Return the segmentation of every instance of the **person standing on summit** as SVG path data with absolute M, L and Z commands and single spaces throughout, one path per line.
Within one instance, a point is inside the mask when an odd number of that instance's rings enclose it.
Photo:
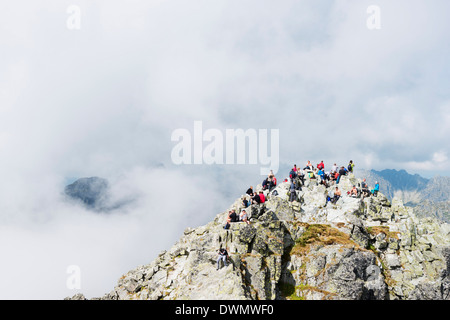
M 353 173 L 353 169 L 355 165 L 354 164 L 352 160 L 350 160 L 348 167 L 347 166 L 348 171 Z
M 339 174 L 336 181 L 336 184 L 339 184 L 341 177 L 341 176 L 346 175 L 347 172 L 346 171 L 344 167 L 345 166 L 341 166 L 340 171 L 339 169 Z

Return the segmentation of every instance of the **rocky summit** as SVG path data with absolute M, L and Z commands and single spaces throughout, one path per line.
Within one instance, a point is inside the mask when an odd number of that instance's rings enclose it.
M 309 300 L 439 300 L 450 299 L 450 226 L 432 218 L 419 218 L 400 201 L 395 198 L 390 202 L 381 192 L 376 196 L 364 197 L 351 197 L 346 193 L 360 181 L 350 174 L 342 177 L 338 186 L 343 195 L 335 204 L 327 200 L 327 195 L 335 188 L 335 184 L 327 188 L 314 178 L 307 177 L 301 190 L 296 191 L 296 200 L 289 201 L 290 182 L 283 182 L 270 192 L 264 191 L 267 198 L 264 204 L 254 204 L 245 209 L 251 223 L 239 222 L 231 223 L 230 229 L 223 229 L 229 210 L 234 209 L 239 213 L 243 208 L 242 197 L 236 200 L 229 209 L 219 214 L 208 224 L 195 228 L 187 228 L 182 236 L 169 250 L 161 252 L 155 260 L 146 265 L 139 266 L 120 277 L 115 287 L 108 293 L 96 299 L 187 299 L 262 300 L 266 299 Z M 219 248 L 226 248 L 229 254 L 229 265 L 216 269 Z M 71 299 L 85 299 L 81 293 Z

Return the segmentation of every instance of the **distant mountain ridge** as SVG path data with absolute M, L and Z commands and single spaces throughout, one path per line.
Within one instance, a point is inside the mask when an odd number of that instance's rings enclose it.
M 64 191 L 70 198 L 80 200 L 87 208 L 96 209 L 101 208 L 108 197 L 109 185 L 108 181 L 105 179 L 97 177 L 84 177 L 86 178 L 81 178 L 70 184 L 66 186 Z
M 99 213 L 107 213 L 123 207 L 128 204 L 132 203 L 134 199 L 127 196 L 119 197 L 113 195 L 112 191 L 113 185 L 106 179 L 99 177 L 84 177 L 78 179 L 65 187 L 64 192 L 68 199 L 83 206 L 87 209 Z
M 380 184 L 380 190 L 387 198 L 391 200 L 395 197 L 401 199 L 406 206 L 413 207 L 416 215 L 424 217 L 427 216 L 432 216 L 446 222 L 450 222 L 450 216 L 449 212 L 450 204 L 450 177 L 436 176 L 430 179 L 427 179 L 417 174 L 410 174 L 404 170 L 387 169 L 379 171 L 375 170 L 367 170 L 361 169 L 356 172 L 356 176 L 361 179 L 366 178 L 368 185 L 374 185 L 377 180 Z

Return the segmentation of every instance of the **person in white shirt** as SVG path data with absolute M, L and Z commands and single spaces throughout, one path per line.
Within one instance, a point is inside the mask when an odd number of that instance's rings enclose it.
M 335 173 L 336 172 L 338 167 L 337 166 L 335 162 L 332 167 L 330 172 L 333 173 Z

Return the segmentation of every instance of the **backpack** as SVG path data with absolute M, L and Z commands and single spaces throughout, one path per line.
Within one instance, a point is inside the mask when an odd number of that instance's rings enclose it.
M 293 170 L 291 170 L 289 177 L 292 179 L 296 178 L 297 175 L 295 171 Z

